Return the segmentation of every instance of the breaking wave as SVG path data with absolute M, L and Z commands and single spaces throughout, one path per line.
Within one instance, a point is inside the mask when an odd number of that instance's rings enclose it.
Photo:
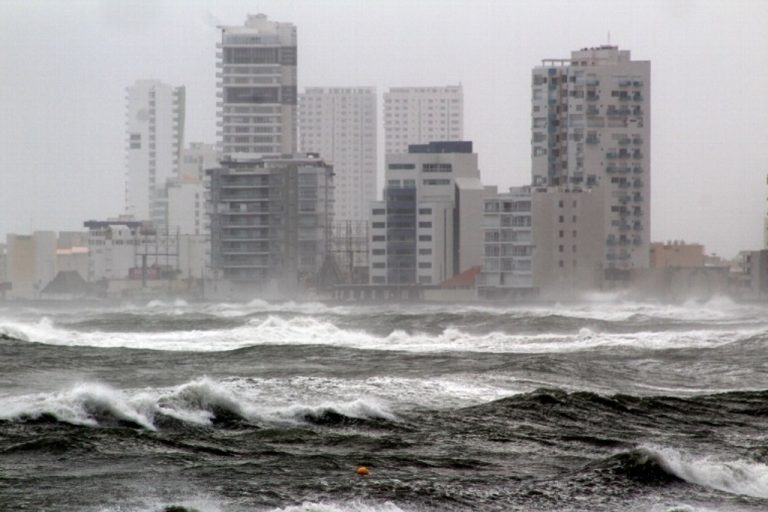
M 716 347 L 765 334 L 765 329 L 753 327 L 729 330 L 645 331 L 621 333 L 596 332 L 588 328 L 582 328 L 575 332 L 557 332 L 532 334 L 496 331 L 485 334 L 476 334 L 454 327 L 445 327 L 438 333 L 394 331 L 386 335 L 376 335 L 361 329 L 342 328 L 329 320 L 305 316 L 285 317 L 271 315 L 264 318 L 253 318 L 244 325 L 228 329 L 182 330 L 163 332 L 123 332 L 81 331 L 59 327 L 45 317 L 37 323 L 0 322 L 0 333 L 18 339 L 56 345 L 182 351 L 227 351 L 251 346 L 272 345 L 323 345 L 368 350 L 423 352 L 549 353 L 561 353 L 616 348 L 639 350 L 657 350 Z
M 599 463 L 600 469 L 613 471 L 633 480 L 648 485 L 662 485 L 678 482 L 685 482 L 706 487 L 731 494 L 748 496 L 756 498 L 768 498 L 768 466 L 764 464 L 740 459 L 731 460 L 710 456 L 696 456 L 670 448 L 650 445 L 645 445 L 631 451 L 619 453 Z
M 320 401 L 316 403 L 290 403 L 275 401 L 266 404 L 248 396 L 243 386 L 228 385 L 204 377 L 173 388 L 121 391 L 100 383 L 80 383 L 64 391 L 0 399 L 0 421 L 55 421 L 84 426 L 123 426 L 155 430 L 175 422 L 195 426 L 229 426 L 239 422 L 272 424 L 276 423 L 353 424 L 371 420 L 398 421 L 387 405 L 375 399 L 360 398 L 344 401 Z

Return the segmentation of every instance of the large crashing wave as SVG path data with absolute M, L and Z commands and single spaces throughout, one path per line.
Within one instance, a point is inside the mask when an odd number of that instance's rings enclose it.
M 205 378 L 201 378 L 176 387 L 156 390 L 148 389 L 129 392 L 120 391 L 100 383 L 80 383 L 64 391 L 0 399 L 0 420 L 13 421 L 35 421 L 50 420 L 85 426 L 125 426 L 155 430 L 174 421 L 193 426 L 208 426 L 242 421 L 252 423 L 353 423 L 373 420 L 394 421 L 398 420 L 386 404 L 374 399 L 355 399 L 344 401 L 323 401 L 315 403 L 260 403 L 241 389 Z

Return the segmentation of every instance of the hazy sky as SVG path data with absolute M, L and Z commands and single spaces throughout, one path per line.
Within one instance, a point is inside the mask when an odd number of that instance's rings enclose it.
M 83 220 L 117 215 L 123 209 L 125 162 L 125 88 L 139 78 L 154 78 L 187 87 L 186 141 L 215 142 L 215 45 L 219 35 L 216 24 L 242 24 L 247 13 L 263 12 L 272 19 L 296 23 L 299 37 L 299 86 L 376 85 L 380 94 L 390 86 L 463 84 L 465 96 L 465 137 L 475 142 L 485 183 L 505 187 L 530 181 L 530 71 L 542 58 L 567 58 L 572 50 L 606 43 L 610 30 L 611 43 L 632 51 L 633 58 L 652 61 L 652 240 L 682 239 L 704 243 L 709 251 L 732 257 L 738 250 L 760 248 L 766 205 L 768 162 L 768 0 L 681 1 L 603 1 L 357 0 L 297 1 L 283 0 L 233 1 L 1 0 L 0 5 L 0 240 L 9 232 L 26 233 L 33 229 L 81 229 Z

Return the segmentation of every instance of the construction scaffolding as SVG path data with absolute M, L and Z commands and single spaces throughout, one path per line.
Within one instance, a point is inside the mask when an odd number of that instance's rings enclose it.
M 336 266 L 340 281 L 338 284 L 368 284 L 369 244 L 369 227 L 367 221 L 354 221 L 348 220 L 335 222 L 332 227 L 330 248 L 330 252 Z

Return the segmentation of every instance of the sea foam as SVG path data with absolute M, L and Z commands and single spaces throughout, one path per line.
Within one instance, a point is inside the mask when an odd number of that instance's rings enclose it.
M 768 498 L 768 465 L 741 459 L 730 460 L 708 456 L 695 456 L 670 448 L 651 446 L 643 447 L 656 456 L 658 461 L 666 470 L 687 482 L 708 487 L 732 494 L 745 495 L 760 498 Z

